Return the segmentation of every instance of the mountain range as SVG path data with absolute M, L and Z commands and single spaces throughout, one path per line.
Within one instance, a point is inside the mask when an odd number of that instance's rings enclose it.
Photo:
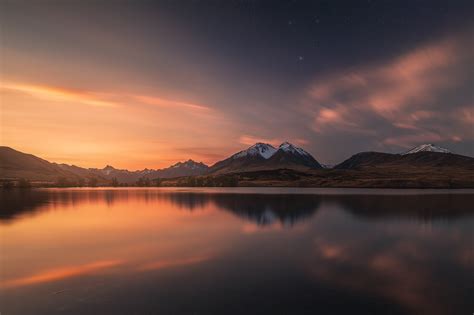
M 101 169 L 95 168 L 83 168 L 79 166 L 53 163 L 30 154 L 23 153 L 6 146 L 0 147 L 0 181 L 25 179 L 40 183 L 54 183 L 60 178 L 73 182 L 88 180 L 94 180 L 100 184 L 106 184 L 113 180 L 126 184 L 132 184 L 141 179 L 170 179 L 171 185 L 179 183 L 175 178 L 208 176 L 209 177 L 236 176 L 248 184 L 257 183 L 264 178 L 271 178 L 286 182 L 300 180 L 304 177 L 306 181 L 311 181 L 317 178 L 319 185 L 329 184 L 337 177 L 340 183 L 351 179 L 346 176 L 368 179 L 367 174 L 371 174 L 378 178 L 387 178 L 387 174 L 397 177 L 396 173 L 405 174 L 407 179 L 411 174 L 423 172 L 425 178 L 434 178 L 442 174 L 447 181 L 455 174 L 461 174 L 464 182 L 470 175 L 474 175 L 474 158 L 452 153 L 446 149 L 430 144 L 424 144 L 407 151 L 396 154 L 377 152 L 364 152 L 358 153 L 331 168 L 321 164 L 307 151 L 288 142 L 284 142 L 277 147 L 263 143 L 257 143 L 218 162 L 211 166 L 191 160 L 180 162 L 163 169 L 148 169 L 133 171 L 122 169 L 117 169 L 109 165 Z

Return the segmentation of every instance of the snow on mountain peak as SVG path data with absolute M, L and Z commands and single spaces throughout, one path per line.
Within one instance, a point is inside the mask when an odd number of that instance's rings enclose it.
M 259 155 L 267 160 L 271 157 L 279 150 L 289 153 L 297 154 L 305 156 L 310 156 L 310 154 L 301 148 L 294 145 L 290 143 L 285 141 L 277 149 L 270 144 L 262 143 L 257 143 L 253 145 L 247 149 L 239 152 L 233 155 L 232 158 L 235 159 L 247 156 L 254 156 Z
M 239 152 L 233 155 L 232 158 L 234 159 L 243 157 L 248 156 L 255 156 L 259 155 L 265 159 L 267 159 L 271 157 L 277 150 L 277 149 L 272 146 L 272 145 L 264 143 L 256 143 L 247 149 Z
M 310 154 L 301 148 L 294 145 L 286 141 L 279 146 L 279 149 L 284 150 L 282 151 L 293 153 L 297 153 L 301 155 L 304 155 L 309 156 Z
M 447 153 L 451 153 L 450 151 L 444 148 L 436 146 L 437 145 L 431 144 L 423 144 L 413 148 L 410 150 L 403 153 L 401 154 L 403 155 L 416 153 L 421 152 L 430 152 Z

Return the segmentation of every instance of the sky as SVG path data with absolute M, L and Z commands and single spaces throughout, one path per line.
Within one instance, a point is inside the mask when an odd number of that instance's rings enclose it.
M 373 0 L 355 1 L 201 1 L 197 0 L 145 1 L 68 0 L 48 1 L 3 0 L 0 5 L 0 82 L 1 144 L 57 162 L 89 167 L 103 167 L 108 164 L 127 169 L 161 168 L 189 158 L 212 164 L 259 141 L 277 145 L 285 140 L 304 148 L 321 163 L 336 164 L 361 151 L 401 152 L 422 143 L 433 143 L 460 154 L 474 156 L 474 1 L 379 1 Z

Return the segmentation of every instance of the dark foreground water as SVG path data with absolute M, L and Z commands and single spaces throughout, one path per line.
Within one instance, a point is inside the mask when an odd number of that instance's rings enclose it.
M 472 314 L 474 310 L 474 191 L 266 189 L 60 189 L 0 192 L 0 311 L 2 315 L 30 314 L 343 314 Z

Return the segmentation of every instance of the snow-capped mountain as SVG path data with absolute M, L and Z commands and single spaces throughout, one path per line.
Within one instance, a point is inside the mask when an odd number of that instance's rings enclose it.
M 277 150 L 276 148 L 269 144 L 261 143 L 256 143 L 247 149 L 239 152 L 231 156 L 232 159 L 237 159 L 248 156 L 260 156 L 266 159 L 270 158 Z
M 279 146 L 279 150 L 281 150 L 288 153 L 304 155 L 305 156 L 310 156 L 310 154 L 301 148 L 295 146 L 288 142 L 284 142 Z
M 279 168 L 304 168 L 321 169 L 322 167 L 319 162 L 316 161 L 313 156 L 303 149 L 292 144 L 288 142 L 285 142 L 280 145 L 278 150 L 275 153 L 269 160 L 269 164 Z
M 433 144 L 422 144 L 407 151 L 403 153 L 400 153 L 403 155 L 416 153 L 421 152 L 430 152 L 447 153 L 451 153 L 450 151 L 444 148 L 437 146 Z
M 209 169 L 210 173 L 218 173 L 241 172 L 262 170 L 279 169 L 287 168 L 294 169 L 322 168 L 320 164 L 306 151 L 288 142 L 283 142 L 278 149 L 269 144 L 261 143 L 257 143 L 246 149 L 235 154 L 224 160 L 218 162 Z

